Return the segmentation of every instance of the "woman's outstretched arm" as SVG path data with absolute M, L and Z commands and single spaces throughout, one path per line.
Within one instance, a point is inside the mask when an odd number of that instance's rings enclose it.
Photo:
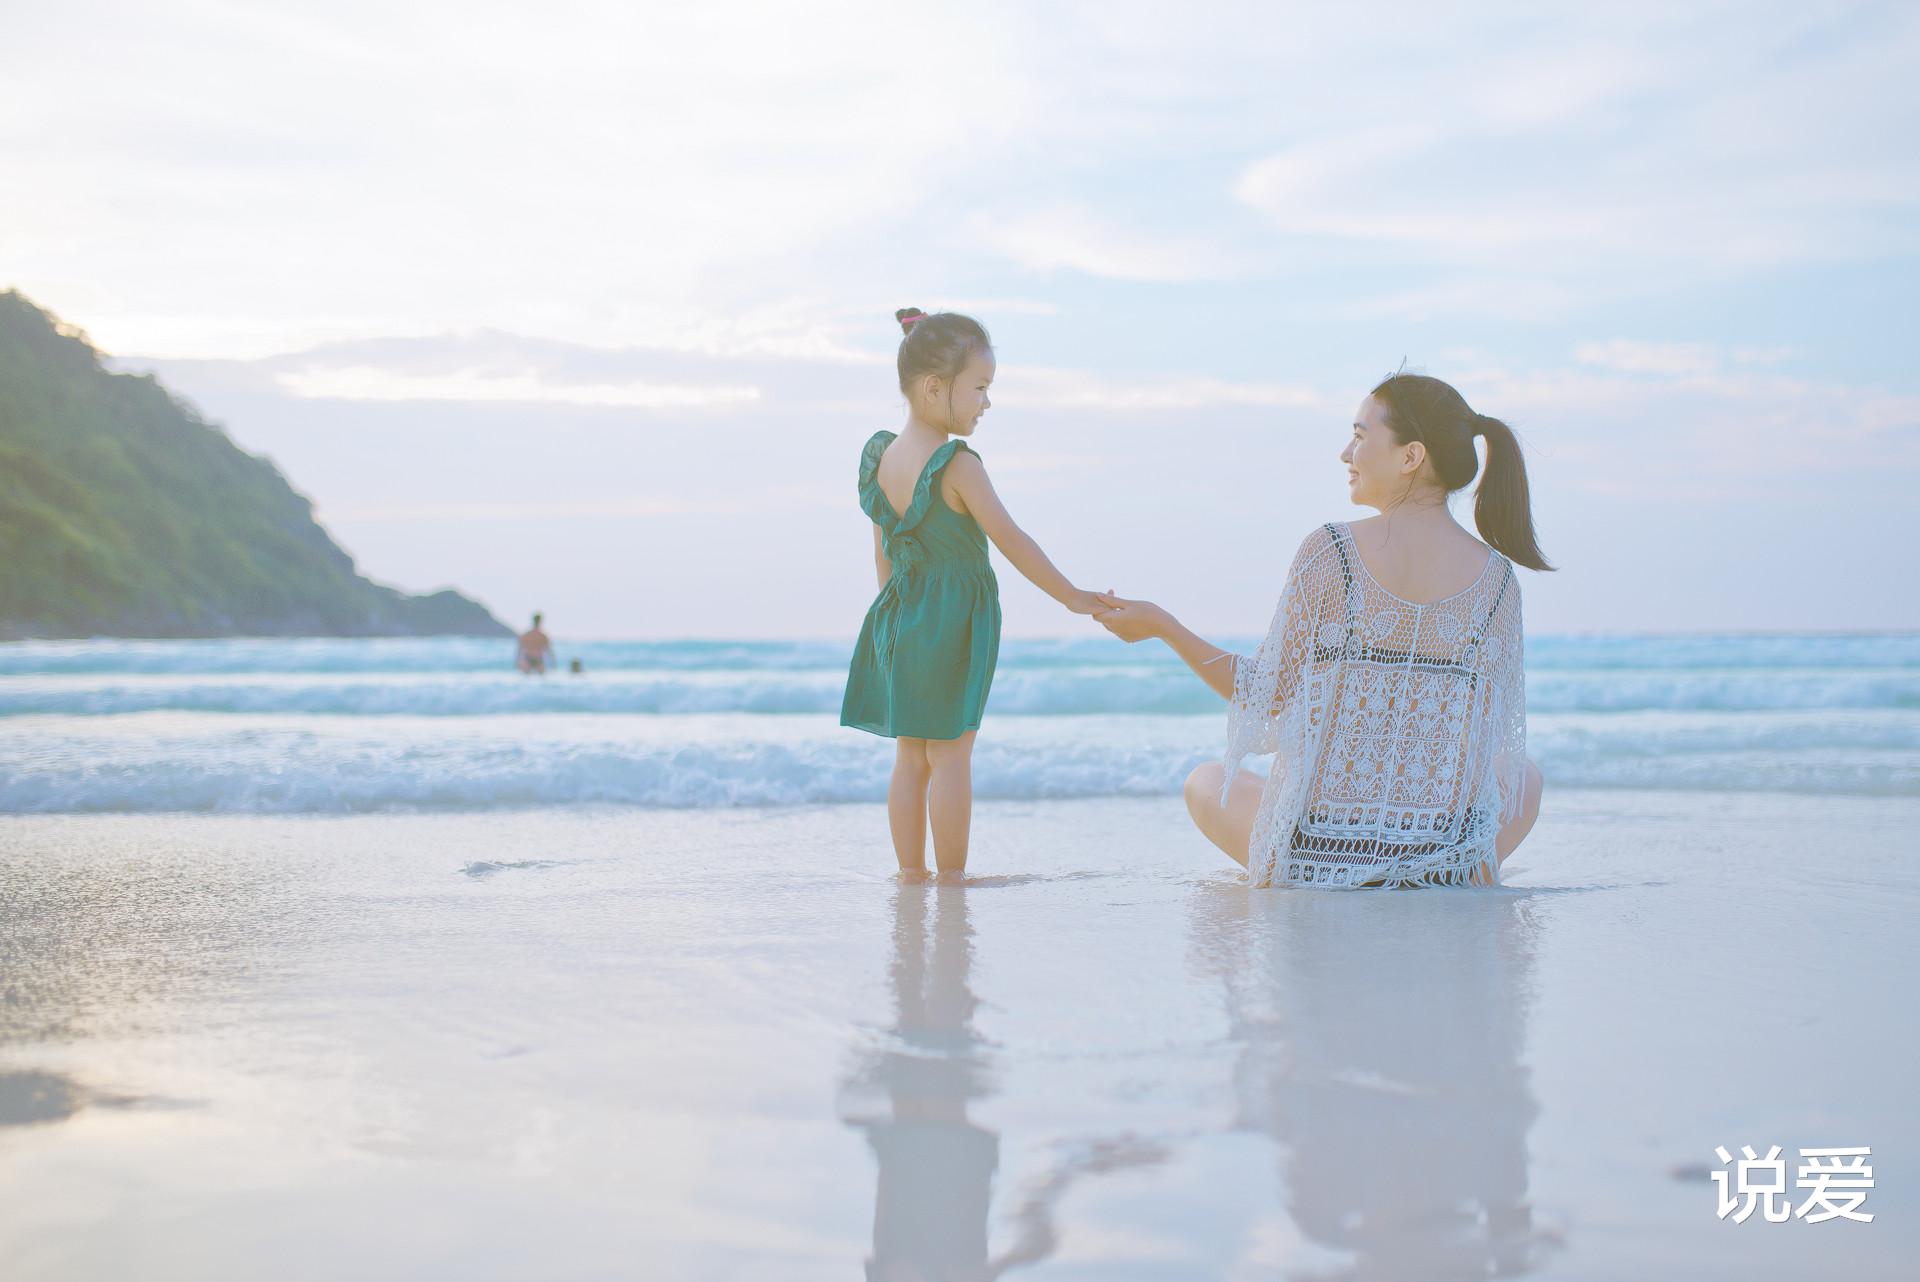
M 1150 637 L 1162 640 L 1212 689 L 1223 698 L 1232 699 L 1234 693 L 1235 667 L 1239 656 L 1205 640 L 1187 628 L 1163 608 L 1151 602 L 1121 598 L 1108 594 L 1096 594 L 1107 608 L 1094 615 L 1095 619 L 1129 644 Z
M 1310 532 L 1294 554 L 1269 633 L 1252 655 L 1230 653 L 1189 631 L 1161 607 L 1146 601 L 1134 601 L 1103 594 L 1104 609 L 1094 617 L 1129 643 L 1152 636 L 1165 641 L 1209 687 L 1231 703 L 1238 697 L 1267 702 L 1273 716 L 1280 716 L 1293 699 L 1324 622 L 1341 617 L 1340 578 L 1329 561 L 1338 551 L 1326 526 Z

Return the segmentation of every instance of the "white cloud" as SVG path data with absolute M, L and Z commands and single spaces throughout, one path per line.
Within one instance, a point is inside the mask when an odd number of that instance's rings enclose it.
M 499 402 L 619 408 L 672 409 L 862 415 L 896 404 L 891 373 L 850 365 L 836 358 L 724 354 L 641 347 L 597 347 L 490 331 L 479 333 L 345 343 L 253 362 L 222 363 L 245 379 L 264 379 L 281 392 L 307 400 Z M 1003 407 L 1125 412 L 1238 408 L 1319 408 L 1331 403 L 1320 391 L 1302 384 L 1232 380 L 1192 374 L 1106 374 L 1093 369 L 1012 363 L 1002 366 L 994 395 Z M 135 370 L 149 367 L 139 361 L 115 362 Z
M 1023 286 L 995 265 L 1144 285 L 1245 282 L 1316 262 L 1325 247 L 1384 257 L 1408 284 L 1320 286 L 1327 312 L 1361 318 L 1538 317 L 1717 273 L 1920 247 L 1920 172 L 1903 163 L 1920 26 L 1896 9 L 1808 13 L 1791 6 L 1618 4 L 1572 11 L 1488 3 L 1481 21 L 1395 2 L 1310 11 L 1247 3 L 1182 10 L 1122 1 L 1056 9 L 981 1 L 964 11 L 850 0 L 794 8 L 731 0 L 695 7 L 462 3 L 152 6 L 77 0 L 12 16 L 13 73 L 0 84 L 0 228 L 12 283 L 85 324 L 109 349 L 155 356 L 260 355 L 341 337 L 487 326 L 582 341 L 873 360 L 886 326 L 852 307 L 943 295 L 991 299 Z
M 1108 279 L 1136 282 L 1184 282 L 1231 277 L 1242 264 L 1220 249 L 1185 236 L 1158 234 L 1127 228 L 1084 208 L 1061 204 L 1027 211 L 983 215 L 974 222 L 973 233 L 978 242 L 1035 271 L 1070 270 Z
M 1862 430 L 1871 434 L 1898 431 L 1920 434 L 1920 396 L 1887 394 L 1874 392 L 1860 396 L 1854 409 L 1855 421 Z
M 1478 272 L 1442 285 L 1412 290 L 1388 290 L 1341 299 L 1332 309 L 1334 315 L 1355 320 L 1440 321 L 1456 322 L 1495 320 L 1541 321 L 1562 316 L 1569 312 L 1607 300 L 1611 292 L 1604 285 L 1576 287 L 1535 277 L 1496 276 Z
M 1039 367 L 1019 367 L 1002 375 L 997 388 L 1007 401 L 1025 406 L 1125 411 L 1153 411 L 1233 407 L 1295 408 L 1324 406 L 1327 399 L 1311 389 L 1290 384 L 1237 382 L 1201 377 L 1172 377 L 1157 379 L 1106 376 L 1088 371 Z
M 826 0 L 800 9 L 731 0 L 691 7 L 560 2 L 539 8 L 489 3 L 317 4 L 268 14 L 228 3 L 165 8 L 81 1 L 9 22 L 13 68 L 0 87 L 0 237 L 9 249 L 11 279 L 61 311 L 80 312 L 97 337 L 118 350 L 186 354 L 142 319 L 182 313 L 246 319 L 277 332 L 298 316 L 382 316 L 377 332 L 422 332 L 475 324 L 626 342 L 661 337 L 621 329 L 662 309 L 670 327 L 706 328 L 797 287 L 833 281 L 826 268 L 796 272 L 819 246 L 904 217 L 942 181 L 952 162 L 1006 134 L 1031 110 L 1030 90 L 994 52 L 996 25 L 873 0 Z M 967 68 L 964 112 L 931 107 L 926 50 Z
M 746 505 L 724 501 L 702 502 L 665 499 L 637 499 L 613 503 L 543 504 L 474 503 L 464 504 L 401 504 L 329 507 L 319 514 L 321 520 L 372 523 L 410 523 L 589 520 L 596 519 L 648 519 L 708 515 L 740 515 L 749 510 Z
M 1786 346 L 1772 346 L 1770 347 L 1737 347 L 1731 350 L 1730 357 L 1736 363 L 1742 365 L 1767 365 L 1776 364 L 1798 354 L 1798 349 Z
M 1630 373 L 1679 374 L 1705 374 L 1720 367 L 1720 356 L 1711 345 L 1698 343 L 1654 343 L 1618 339 L 1601 342 L 1580 343 L 1575 350 L 1575 358 L 1582 363 Z
M 960 298 L 940 301 L 938 305 L 927 309 L 932 311 L 945 310 L 978 315 L 1014 315 L 1050 317 L 1060 315 L 1064 309 L 1057 303 L 1043 300 L 1015 298 Z
M 252 361 L 198 362 L 228 379 L 309 400 L 523 404 L 656 410 L 741 411 L 778 401 L 783 410 L 839 403 L 860 405 L 859 390 L 891 387 L 891 376 L 873 368 L 882 358 L 850 360 L 843 351 L 785 347 L 778 356 L 740 342 L 721 353 L 691 343 L 675 347 L 586 345 L 490 330 L 456 334 L 360 339 Z M 131 370 L 179 368 L 164 360 L 114 359 L 112 366 Z
M 599 383 L 553 383 L 532 370 L 509 371 L 469 368 L 443 373 L 413 373 L 362 365 L 280 372 L 276 377 L 281 387 L 298 398 L 351 400 L 513 402 L 657 409 L 735 408 L 760 400 L 759 388 L 665 384 L 646 381 Z
M 1525 38 L 1487 40 L 1477 49 L 1434 41 L 1433 57 L 1384 61 L 1339 99 L 1346 118 L 1324 130 L 1304 131 L 1243 166 L 1232 192 L 1283 238 L 1375 250 L 1444 278 L 1432 290 L 1471 289 L 1466 308 L 1477 314 L 1512 315 L 1510 293 L 1559 295 L 1569 307 L 1776 267 L 1911 253 L 1920 243 L 1920 169 L 1900 162 L 1912 118 L 1909 69 L 1920 52 L 1920 23 L 1887 10 L 1789 20 L 1782 15 L 1627 5 L 1554 15 Z M 1427 311 L 1418 291 L 1350 303 L 1386 314 Z
M 1879 387 L 1781 376 L 1726 364 L 1723 353 L 1709 345 L 1673 345 L 1616 340 L 1600 346 L 1624 358 L 1607 368 L 1586 359 L 1577 367 L 1510 368 L 1493 365 L 1461 370 L 1454 381 L 1477 410 L 1505 419 L 1518 429 L 1529 450 L 1541 452 L 1575 490 L 1699 502 L 1798 496 L 1821 479 L 1855 474 L 1869 456 L 1881 467 L 1920 467 L 1920 397 L 1895 394 Z
M 762 491 L 749 500 L 721 498 L 693 499 L 660 497 L 539 504 L 500 503 L 426 504 L 415 503 L 329 507 L 319 514 L 322 520 L 388 524 L 453 522 L 560 521 L 647 521 L 689 517 L 746 516 L 770 512 L 783 513 L 845 506 L 814 494 L 772 494 Z

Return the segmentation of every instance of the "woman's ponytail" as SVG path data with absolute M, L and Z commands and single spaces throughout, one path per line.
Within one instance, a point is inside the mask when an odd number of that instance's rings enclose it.
M 1487 443 L 1486 465 L 1475 494 L 1475 524 L 1483 540 L 1514 563 L 1536 570 L 1552 570 L 1538 546 L 1531 517 L 1529 486 L 1521 448 L 1512 430 L 1500 420 L 1474 412 L 1453 386 L 1427 375 L 1395 373 L 1376 386 L 1372 395 L 1386 407 L 1389 426 L 1401 443 L 1423 442 L 1436 480 L 1449 495 L 1471 483 L 1481 468 L 1473 446 L 1473 436 L 1485 436 Z
M 1513 562 L 1538 571 L 1552 570 L 1539 549 L 1531 516 L 1529 484 L 1520 445 L 1511 429 L 1502 420 L 1484 415 L 1474 415 L 1474 432 L 1486 438 L 1486 463 L 1475 496 L 1475 524 L 1483 539 Z

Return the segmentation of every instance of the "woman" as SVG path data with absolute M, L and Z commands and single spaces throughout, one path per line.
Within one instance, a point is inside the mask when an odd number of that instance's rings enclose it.
M 1505 423 L 1475 413 L 1452 386 L 1427 376 L 1398 374 L 1382 382 L 1361 404 L 1341 460 L 1347 465 L 1351 500 L 1381 515 L 1314 529 L 1298 547 L 1269 633 L 1253 655 L 1233 655 L 1199 638 L 1156 604 L 1108 596 L 1099 620 L 1126 641 L 1159 637 L 1229 703 L 1227 759 L 1201 765 L 1186 780 L 1186 803 L 1201 832 L 1250 871 L 1253 885 L 1296 884 L 1341 888 L 1498 883 L 1498 866 L 1523 841 L 1537 816 L 1543 778 L 1526 755 L 1521 595 L 1512 565 L 1549 570 L 1535 540 L 1521 448 Z M 1472 482 L 1480 468 L 1472 440 L 1487 440 L 1487 465 L 1475 499 L 1476 541 L 1451 516 L 1447 497 Z M 1275 753 L 1268 778 L 1238 768 L 1245 755 Z

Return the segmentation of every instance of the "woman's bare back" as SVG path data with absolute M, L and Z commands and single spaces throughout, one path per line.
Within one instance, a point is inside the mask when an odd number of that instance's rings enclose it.
M 1448 518 L 1414 519 L 1401 515 L 1372 517 L 1348 523 L 1356 549 L 1368 574 L 1388 592 L 1416 605 L 1442 601 L 1472 586 L 1486 569 L 1491 549 Z

